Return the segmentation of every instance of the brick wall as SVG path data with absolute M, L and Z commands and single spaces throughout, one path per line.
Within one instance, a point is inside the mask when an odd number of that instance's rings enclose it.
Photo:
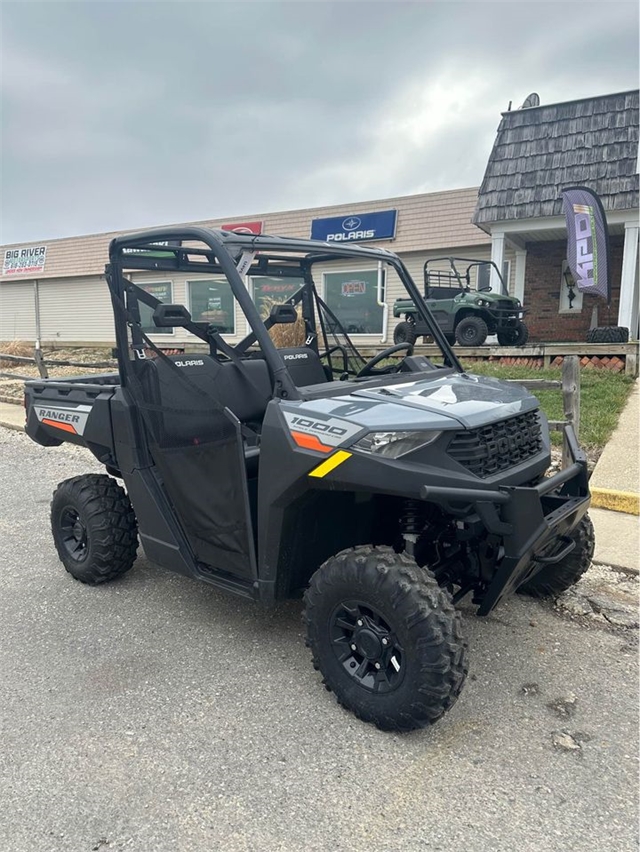
M 530 333 L 529 342 L 584 342 L 590 325 L 593 306 L 599 306 L 599 325 L 617 325 L 617 319 L 622 265 L 623 237 L 611 237 L 612 306 L 609 320 L 605 302 L 600 298 L 584 294 L 582 309 L 571 314 L 559 312 L 562 264 L 566 256 L 566 240 L 554 242 L 528 243 L 525 278 L 524 305 L 528 312 L 524 318 Z

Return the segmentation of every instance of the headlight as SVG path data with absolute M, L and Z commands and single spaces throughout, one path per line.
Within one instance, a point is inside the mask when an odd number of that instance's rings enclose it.
M 403 431 L 373 432 L 366 435 L 353 445 L 351 449 L 392 458 L 398 458 L 414 451 L 435 441 L 443 433 L 433 430 L 424 430 L 420 431 Z
M 480 306 L 488 306 L 490 305 L 490 301 L 482 298 L 477 298 L 475 301 L 476 304 Z

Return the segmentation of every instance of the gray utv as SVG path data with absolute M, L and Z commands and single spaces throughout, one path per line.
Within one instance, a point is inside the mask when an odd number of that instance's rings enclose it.
M 520 590 L 535 596 L 553 595 L 572 585 L 588 566 L 593 547 L 586 462 L 570 427 L 565 428 L 574 461 L 557 475 L 545 478 L 550 459 L 548 426 L 535 398 L 519 386 L 465 373 L 399 257 L 385 250 L 254 235 L 190 228 L 153 230 L 112 240 L 106 274 L 113 307 L 119 371 L 114 374 L 26 383 L 27 434 L 44 447 L 67 441 L 87 447 L 106 468 L 106 475 L 87 474 L 61 482 L 53 497 L 51 517 L 55 545 L 66 570 L 82 583 L 97 584 L 120 577 L 134 565 L 139 538 L 147 558 L 157 565 L 266 604 L 304 594 L 304 619 L 314 664 L 340 703 L 361 718 L 386 730 L 408 730 L 434 723 L 457 699 L 467 674 L 466 646 L 456 603 L 469 596 L 479 615 L 487 615 L 508 594 Z M 382 274 L 398 276 L 442 354 L 434 361 L 413 354 L 409 343 L 394 345 L 365 361 L 314 286 L 313 270 L 356 262 L 381 270 L 378 297 L 382 301 Z M 251 332 L 232 346 L 211 321 L 196 321 L 182 304 L 164 304 L 125 276 L 125 271 L 226 280 Z M 291 282 L 286 301 L 267 305 L 262 317 L 245 283 L 245 276 Z M 166 356 L 144 331 L 152 318 L 154 328 L 183 328 L 193 342 L 184 354 Z M 287 331 L 297 344 L 276 347 Z

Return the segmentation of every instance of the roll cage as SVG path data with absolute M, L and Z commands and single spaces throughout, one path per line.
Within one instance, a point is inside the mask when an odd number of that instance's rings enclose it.
M 492 267 L 496 272 L 501 288 L 501 295 L 505 296 L 509 295 L 503 276 L 495 263 L 489 260 L 482 260 L 459 257 L 441 257 L 430 259 L 426 261 L 423 268 L 424 280 L 424 290 L 426 298 L 436 298 L 442 288 L 451 288 L 460 292 L 471 292 L 471 270 L 486 266 Z M 450 265 L 448 270 L 437 269 L 433 268 L 434 264 L 446 262 Z M 457 264 L 468 264 L 462 273 L 458 268 Z
M 157 349 L 141 329 L 139 302 L 155 308 L 160 304 L 157 299 L 125 277 L 125 271 L 182 272 L 224 275 L 252 331 L 234 347 L 222 339 L 208 323 L 191 321 L 178 323 L 210 346 L 212 350 L 236 361 L 246 356 L 249 346 L 258 345 L 273 377 L 275 397 L 300 400 L 301 395 L 269 333 L 273 321 L 262 318 L 243 280 L 243 275 L 303 278 L 305 285 L 287 301 L 291 304 L 301 304 L 307 332 L 307 344 L 318 350 L 316 316 L 318 305 L 334 331 L 338 329 L 350 348 L 364 361 L 335 316 L 317 294 L 312 275 L 312 266 L 342 258 L 382 261 L 394 269 L 441 351 L 445 365 L 459 372 L 463 369 L 418 290 L 406 267 L 397 255 L 385 249 L 356 246 L 335 246 L 319 241 L 263 235 L 248 235 L 199 227 L 161 228 L 113 238 L 109 248 L 109 264 L 104 268 L 113 304 L 118 362 L 124 385 L 131 357 L 144 359 L 146 347 Z M 326 354 L 331 349 L 326 321 L 319 323 Z

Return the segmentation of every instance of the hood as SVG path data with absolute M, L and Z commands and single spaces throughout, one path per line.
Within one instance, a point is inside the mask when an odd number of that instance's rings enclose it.
M 450 373 L 429 379 L 413 380 L 407 375 L 407 381 L 373 388 L 354 389 L 350 394 L 297 403 L 304 410 L 347 419 L 368 429 L 463 428 L 472 429 L 536 409 L 540 404 L 524 387 L 491 378 L 467 374 Z
M 390 402 L 436 414 L 454 418 L 463 426 L 470 429 L 536 409 L 539 402 L 522 386 L 487 377 L 456 373 L 430 381 L 422 380 L 357 391 L 353 392 L 354 397 Z

